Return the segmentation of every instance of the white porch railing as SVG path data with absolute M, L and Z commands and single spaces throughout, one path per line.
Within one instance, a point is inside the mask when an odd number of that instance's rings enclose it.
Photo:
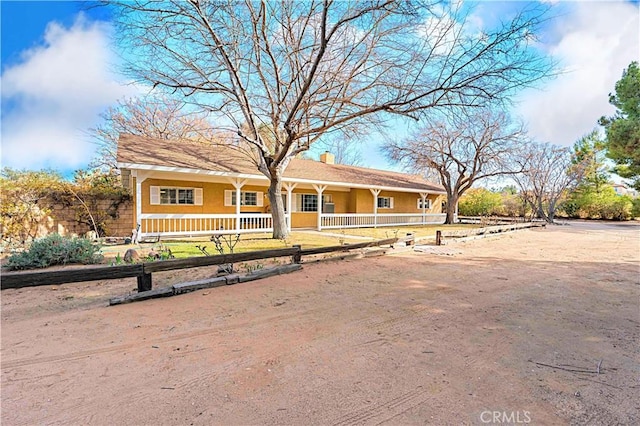
M 142 214 L 139 220 L 141 225 L 139 233 L 140 238 L 152 236 L 196 236 L 235 233 L 249 233 L 272 232 L 273 223 L 271 214 L 250 214 L 244 213 L 239 216 L 232 214 Z M 321 214 L 321 229 L 328 229 L 414 225 L 439 224 L 444 223 L 446 215 L 441 214 Z M 285 216 L 289 221 L 289 215 Z
M 384 226 L 421 225 L 432 224 L 443 224 L 447 215 L 444 214 L 373 214 L 321 214 L 321 227 L 324 229 L 349 228 Z
M 204 214 L 141 214 L 140 219 L 140 237 L 163 235 L 161 236 L 190 236 L 239 233 L 271 232 L 273 225 L 271 214 L 241 214 L 239 217 L 233 214 L 216 214 L 212 215 Z

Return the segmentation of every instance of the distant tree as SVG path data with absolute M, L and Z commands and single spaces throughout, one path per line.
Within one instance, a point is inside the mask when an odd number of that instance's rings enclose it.
M 576 187 L 562 203 L 561 208 L 569 217 L 607 218 L 612 215 L 610 206 L 619 204 L 614 191 L 609 182 L 609 175 L 606 163 L 606 142 L 601 139 L 597 129 L 580 138 L 573 146 L 573 164 L 583 168 L 583 177 Z M 618 214 L 619 217 L 625 214 Z
M 73 181 L 64 180 L 58 173 L 51 171 L 21 171 L 4 168 L 0 174 L 0 229 L 2 242 L 7 245 L 23 247 L 39 235 L 47 231 L 47 218 L 52 216 L 52 206 L 58 203 L 73 212 L 77 222 L 86 225 L 100 237 L 108 233 L 107 222 L 117 217 L 119 205 L 130 199 L 128 191 L 117 184 L 119 178 L 114 172 L 104 173 L 97 170 L 87 171 L 77 171 Z
M 75 220 L 79 223 L 85 224 L 99 236 L 109 235 L 108 222 L 118 217 L 119 206 L 124 202 L 130 200 L 128 189 L 121 186 L 119 177 L 114 170 L 104 171 L 93 169 L 95 170 L 79 170 L 75 173 L 73 182 L 64 182 L 60 192 L 56 194 L 58 199 L 64 203 L 75 212 Z
M 633 204 L 632 200 L 629 196 L 617 194 L 611 185 L 604 185 L 597 191 L 593 189 L 577 190 L 571 193 L 565 202 L 560 206 L 567 216 L 575 218 L 586 218 L 616 220 L 625 220 L 630 218 L 632 214 Z
M 584 174 L 580 186 L 591 187 L 597 191 L 605 185 L 609 183 L 609 168 L 606 163 L 606 142 L 602 140 L 597 129 L 594 130 L 580 138 L 573 146 L 574 155 L 573 159 L 573 163 L 584 168 Z
M 532 143 L 512 153 L 514 160 L 522 167 L 522 172 L 515 174 L 513 178 L 519 186 L 522 198 L 531 206 L 533 214 L 553 224 L 557 208 L 563 200 L 581 181 L 585 173 L 586 166 L 582 163 L 576 163 L 574 154 L 570 148 L 560 147 L 545 143 Z
M 467 216 L 482 216 L 497 215 L 501 213 L 502 205 L 502 197 L 500 193 L 493 192 L 483 188 L 470 188 L 464 195 L 460 197 L 459 204 L 459 214 Z
M 108 108 L 101 116 L 102 122 L 97 126 L 89 130 L 90 135 L 94 138 L 99 146 L 98 157 L 92 162 L 91 166 L 106 171 L 116 169 L 116 154 L 118 139 L 121 134 L 130 134 L 165 140 L 206 140 L 212 137 L 211 124 L 207 122 L 205 114 L 185 111 L 185 103 L 166 96 L 148 95 L 143 97 L 130 98 L 118 101 L 117 105 Z
M 225 127 L 254 148 L 250 156 L 258 170 L 270 180 L 268 195 L 272 209 L 274 238 L 284 238 L 288 234 L 281 194 L 283 174 L 291 160 L 324 137 L 337 137 L 356 128 L 367 130 L 381 127 L 392 117 L 422 118 L 430 110 L 450 106 L 479 106 L 491 101 L 508 99 L 516 89 L 531 85 L 551 74 L 552 64 L 532 47 L 536 33 L 548 15 L 546 7 L 528 6 L 496 27 L 482 32 L 471 30 L 459 2 L 382 0 L 360 1 L 300 1 L 170 0 L 161 2 L 141 0 L 107 2 L 118 6 L 119 35 L 136 60 L 128 62 L 128 71 L 134 78 L 184 97 L 194 105 L 218 115 L 218 122 L 231 123 Z M 265 139 L 260 130 L 265 123 L 273 132 L 274 144 Z
M 497 113 L 487 109 L 477 109 L 465 114 L 453 115 L 428 124 L 414 135 L 402 141 L 392 141 L 385 150 L 391 159 L 399 162 L 408 169 L 419 172 L 430 171 L 436 173 L 447 194 L 446 213 L 446 223 L 453 223 L 456 206 L 460 197 L 478 181 L 488 178 L 509 175 L 519 171 L 518 164 L 511 161 L 512 154 L 521 143 L 524 131 L 521 126 L 514 126 L 504 113 Z
M 608 155 L 616 164 L 614 172 L 624 178 L 632 179 L 634 188 L 640 191 L 640 69 L 637 61 L 633 61 L 623 73 L 622 78 L 615 84 L 615 93 L 609 95 L 609 103 L 616 107 L 616 113 L 610 117 L 602 117 L 598 122 L 605 127 Z
M 346 139 L 336 139 L 326 142 L 324 141 L 319 144 L 321 148 L 329 152 L 335 156 L 335 163 L 339 164 L 357 166 L 363 166 L 364 163 L 360 146 L 354 141 Z
M 22 246 L 37 236 L 39 224 L 50 212 L 49 206 L 43 202 L 52 192 L 61 188 L 63 184 L 62 178 L 54 171 L 20 171 L 4 167 L 0 175 L 0 197 L 2 201 L 0 205 L 0 230 L 3 244 Z

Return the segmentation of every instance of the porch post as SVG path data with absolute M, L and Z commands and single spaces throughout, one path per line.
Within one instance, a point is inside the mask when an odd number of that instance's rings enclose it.
M 426 224 L 426 201 L 428 194 L 429 193 L 420 193 L 420 194 L 422 201 L 422 223 L 423 225 Z
M 370 189 L 371 194 L 372 192 L 373 198 L 373 203 L 374 223 L 374 228 L 377 228 L 377 221 L 378 201 L 378 197 L 381 191 L 382 190 L 376 189 Z
M 324 191 L 327 187 L 327 185 L 319 185 L 313 184 L 314 189 L 316 189 L 317 193 L 318 200 L 317 205 L 317 229 L 319 232 L 322 228 L 322 220 L 321 216 L 322 212 L 322 195 Z
M 235 229 L 238 233 L 241 229 L 241 222 L 240 218 L 241 212 L 241 189 L 245 184 L 247 180 L 233 179 L 231 182 L 235 189 L 236 213 Z
M 132 177 L 136 177 L 136 190 L 135 188 L 136 196 L 136 227 L 134 239 L 133 243 L 138 243 L 140 240 L 140 234 L 142 230 L 141 218 L 142 212 L 142 182 L 147 179 L 148 173 L 139 172 L 136 170 L 132 170 Z
M 287 226 L 288 231 L 290 232 L 292 228 L 292 194 L 293 188 L 294 190 L 297 185 L 297 183 L 287 183 L 283 185 L 287 192 L 287 211 L 288 215 Z

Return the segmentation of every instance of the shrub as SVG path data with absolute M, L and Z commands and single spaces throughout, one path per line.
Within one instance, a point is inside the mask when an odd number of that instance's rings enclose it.
M 628 220 L 632 215 L 633 202 L 630 197 L 617 195 L 611 186 L 606 186 L 598 190 L 591 188 L 581 188 L 570 195 L 569 199 L 563 204 L 562 208 L 567 216 L 576 218 L 580 217 L 585 218 L 615 220 Z
M 97 263 L 102 260 L 102 255 L 98 253 L 100 249 L 100 245 L 94 243 L 87 239 L 62 237 L 58 234 L 50 234 L 49 236 L 34 240 L 28 250 L 13 254 L 8 258 L 6 266 L 11 270 L 43 268 L 54 265 L 74 263 L 88 264 Z
M 632 209 L 631 214 L 633 218 L 640 218 L 640 198 L 634 198 L 632 201 Z
M 492 192 L 483 188 L 469 189 L 459 200 L 459 214 L 465 216 L 482 216 L 495 215 L 499 214 L 502 206 L 502 198 L 501 194 Z
M 625 196 L 617 196 L 617 199 L 611 200 L 607 203 L 601 206 L 600 215 L 602 219 L 619 220 L 627 220 L 631 218 L 632 208 L 632 201 L 629 197 Z

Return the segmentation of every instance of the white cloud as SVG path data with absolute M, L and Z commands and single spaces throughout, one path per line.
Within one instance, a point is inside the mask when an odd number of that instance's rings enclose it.
M 547 52 L 558 61 L 564 73 L 545 86 L 543 91 L 528 90 L 523 94 L 518 110 L 527 122 L 531 136 L 540 141 L 569 146 L 597 126 L 597 120 L 604 115 L 610 115 L 615 110 L 608 104 L 608 94 L 614 91 L 615 84 L 631 61 L 640 59 L 639 31 L 640 27 L 638 6 L 625 2 L 577 2 L 568 5 L 568 13 L 561 13 L 551 30 L 551 43 L 546 46 Z
M 96 147 L 90 143 L 85 133 L 88 128 L 96 124 L 99 114 L 104 108 L 123 96 L 134 92 L 134 87 L 122 85 L 118 82 L 112 69 L 114 61 L 109 45 L 111 26 L 103 22 L 90 22 L 81 13 L 69 29 L 51 21 L 45 32 L 43 45 L 24 51 L 20 63 L 6 67 L 1 77 L 3 110 L 2 119 L 2 165 L 17 168 L 38 169 L 48 167 L 64 170 L 85 167 L 93 156 Z

